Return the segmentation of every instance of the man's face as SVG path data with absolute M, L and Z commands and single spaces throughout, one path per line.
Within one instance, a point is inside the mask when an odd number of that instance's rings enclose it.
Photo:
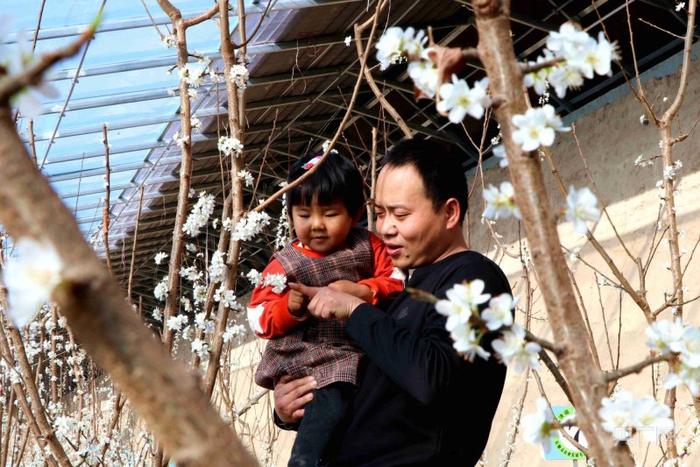
M 432 263 L 440 259 L 450 243 L 450 237 L 447 230 L 447 217 L 443 208 L 435 210 L 432 201 L 427 196 L 423 181 L 417 170 L 411 165 L 396 167 L 385 167 L 379 174 L 375 199 L 376 228 L 386 244 L 388 252 L 395 266 L 404 269 L 408 269 Z

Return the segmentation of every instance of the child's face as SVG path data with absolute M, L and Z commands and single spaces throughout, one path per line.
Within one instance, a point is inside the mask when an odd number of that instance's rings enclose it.
M 291 212 L 294 229 L 300 241 L 306 246 L 319 253 L 331 253 L 344 245 L 350 230 L 355 222 L 343 203 L 339 201 L 322 205 L 314 198 L 310 206 L 298 205 L 292 206 Z

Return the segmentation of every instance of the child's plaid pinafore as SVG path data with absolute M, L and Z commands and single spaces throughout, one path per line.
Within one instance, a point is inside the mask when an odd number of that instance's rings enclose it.
M 260 364 L 256 372 L 255 381 L 259 386 L 271 389 L 283 375 L 287 374 L 294 378 L 314 375 L 319 388 L 335 382 L 347 382 L 355 384 L 361 354 L 345 334 L 344 324 L 336 320 L 319 320 L 311 317 L 284 337 L 269 340 Z M 373 269 L 373 253 L 368 233 L 365 229 L 353 228 L 349 234 L 345 248 L 336 251 L 322 258 L 313 258 L 306 256 L 290 244 L 274 255 L 284 268 L 289 282 L 296 282 L 315 287 L 325 286 L 337 280 L 345 279 L 355 282 L 359 280 L 372 277 Z

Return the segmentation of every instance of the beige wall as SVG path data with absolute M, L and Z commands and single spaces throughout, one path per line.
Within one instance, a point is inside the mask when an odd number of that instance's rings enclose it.
M 605 202 L 612 221 L 632 255 L 646 259 L 657 222 L 660 190 L 654 187 L 662 174 L 661 162 L 657 159 L 652 167 L 636 167 L 633 162 L 642 153 L 646 158 L 659 154 L 659 133 L 652 125 L 644 126 L 640 123 L 641 107 L 628 93 L 614 102 L 589 113 L 576 121 L 576 134 L 599 193 L 599 198 Z M 579 286 L 592 327 L 602 366 L 608 370 L 617 357 L 618 339 L 621 342 L 620 366 L 625 367 L 648 356 L 644 335 L 646 322 L 640 309 L 626 296 L 620 301 L 619 290 L 608 286 L 600 287 L 600 296 L 593 271 L 584 261 L 610 277 L 610 270 L 584 238 L 574 233 L 569 224 L 560 219 L 559 232 L 563 246 L 573 250 L 580 250 L 581 260 L 568 261 Z M 700 159 L 696 156 L 700 143 L 700 134 L 693 132 L 687 140 L 674 147 L 674 159 L 683 161 L 682 180 L 676 200 L 679 224 L 684 234 L 680 241 L 682 250 L 687 252 L 682 258 L 682 264 L 686 264 L 700 232 L 699 199 L 700 193 Z M 508 433 L 527 382 L 524 376 L 509 372 L 506 388 L 495 420 L 484 459 L 487 465 L 500 465 Z M 508 275 L 516 293 L 524 291 L 520 262 L 501 253 L 479 218 L 483 208 L 479 179 L 478 186 L 470 203 L 471 247 L 497 260 Z M 591 186 L 573 135 L 559 134 L 553 151 L 555 162 L 566 186 Z M 662 241 L 646 280 L 649 301 L 653 309 L 664 302 L 663 292 L 672 290 L 671 272 L 664 267 L 670 262 L 667 243 Z M 633 285 L 638 288 L 639 278 L 635 265 L 620 245 L 609 222 L 603 218 L 593 229 L 594 234 Z M 688 131 L 698 119 L 700 111 L 697 98 L 700 91 L 700 79 L 694 77 L 690 83 L 683 108 L 674 128 L 674 136 Z M 648 96 L 656 109 L 665 109 L 673 99 L 678 77 L 676 73 L 667 77 L 648 80 L 645 84 Z M 521 466 L 557 465 L 540 459 L 539 447 L 526 444 L 518 434 L 515 443 L 510 465 Z M 509 220 L 496 222 L 494 228 L 503 238 L 499 241 L 512 253 L 517 253 L 517 224 Z M 621 385 L 639 397 L 652 392 L 650 371 L 621 380 Z M 687 429 L 693 420 L 690 393 L 682 387 L 677 407 L 678 427 Z M 534 291 L 533 330 L 536 334 L 550 337 L 540 293 Z M 543 163 L 552 207 L 559 212 L 565 208 L 565 198 L 559 193 L 549 168 Z M 700 294 L 697 278 L 700 267 L 695 259 L 686 272 L 687 299 Z M 564 404 L 566 399 L 544 369 L 545 388 L 553 404 Z M 497 184 L 508 178 L 506 170 L 495 167 L 484 172 L 485 184 Z M 534 411 L 534 400 L 540 395 L 535 380 L 531 379 L 528 385 L 524 413 Z M 687 321 L 700 325 L 700 301 L 685 306 L 684 314 Z M 631 443 L 638 465 L 642 465 L 647 445 L 638 435 Z M 661 454 L 656 446 L 650 446 L 645 464 L 655 466 Z M 700 455 L 691 454 L 684 465 L 700 465 Z M 691 69 L 691 76 L 698 76 L 700 67 L 696 62 Z M 519 311 L 517 319 L 523 322 L 523 314 Z M 611 352 L 606 337 L 606 324 L 609 337 Z M 619 339 L 618 322 L 622 325 Z M 660 317 L 668 318 L 669 311 Z

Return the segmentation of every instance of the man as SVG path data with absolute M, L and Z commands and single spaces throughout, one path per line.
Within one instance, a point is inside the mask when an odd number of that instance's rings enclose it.
M 485 446 L 504 383 L 506 369 L 492 358 L 487 362 L 477 357 L 471 364 L 457 354 L 445 326 L 445 318 L 437 313 L 431 304 L 414 299 L 405 292 L 398 296 L 385 312 L 354 297 L 329 288 L 318 288 L 290 284 L 310 298 L 308 309 L 315 318 L 346 320 L 346 332 L 368 359 L 345 420 L 344 429 L 334 434 L 333 447 L 325 458 L 334 466 L 471 466 L 477 462 Z M 414 270 L 406 286 L 427 291 L 441 298 L 456 283 L 480 279 L 486 283 L 485 291 L 493 296 L 511 292 L 506 277 L 497 265 L 479 253 L 467 250 L 462 228 L 467 206 L 467 186 L 458 158 L 433 141 L 405 140 L 396 145 L 387 155 L 378 179 L 375 203 L 377 226 L 395 266 Z M 284 379 L 275 389 L 276 412 L 280 426 L 289 427 L 301 419 L 304 404 L 313 398 L 313 377 L 294 380 Z

